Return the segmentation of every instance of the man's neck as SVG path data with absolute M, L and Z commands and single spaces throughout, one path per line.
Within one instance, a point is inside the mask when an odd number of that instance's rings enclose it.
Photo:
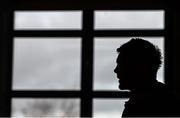
M 148 82 L 147 84 L 143 84 L 142 86 L 135 87 L 135 88 L 130 90 L 132 94 L 144 94 L 154 91 L 155 88 L 153 87 L 159 82 L 155 81 L 151 81 L 153 82 Z

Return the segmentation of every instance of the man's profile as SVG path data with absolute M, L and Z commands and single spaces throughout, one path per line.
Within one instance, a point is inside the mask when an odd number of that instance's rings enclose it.
M 161 53 L 158 47 L 147 41 L 139 38 L 133 38 L 128 42 L 123 45 L 119 48 L 118 47 L 117 51 L 119 54 L 117 60 L 117 65 L 114 71 L 117 75 L 117 77 L 119 80 L 119 88 L 123 90 L 128 89 L 126 90 L 130 90 L 131 94 L 129 101 L 125 103 L 125 108 L 123 112 L 122 117 L 137 117 L 141 116 L 146 117 L 161 116 L 176 116 L 177 113 L 174 107 L 173 98 L 165 85 L 166 84 L 161 83 L 156 80 L 156 76 L 157 72 L 160 67 L 162 62 L 161 60 L 162 58 Z

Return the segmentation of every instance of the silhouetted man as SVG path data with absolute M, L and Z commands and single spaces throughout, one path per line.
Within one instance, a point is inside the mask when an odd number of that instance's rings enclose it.
M 158 70 L 161 65 L 162 61 L 161 60 L 161 53 L 159 49 L 151 43 L 142 39 L 138 38 L 133 38 L 128 42 L 123 45 L 119 48 L 117 50 L 119 53 L 117 60 L 117 66 L 114 71 L 119 79 L 119 84 L 120 82 L 119 88 L 123 90 L 127 89 L 131 91 L 131 95 L 129 101 L 125 103 L 125 108 L 123 112 L 122 117 L 132 117 L 130 116 L 136 117 L 141 116 L 146 117 L 161 116 L 176 116 L 177 114 L 177 109 L 179 108 L 175 108 L 175 102 L 173 103 L 174 99 L 171 93 L 170 93 L 165 85 L 161 83 L 156 80 L 156 75 Z

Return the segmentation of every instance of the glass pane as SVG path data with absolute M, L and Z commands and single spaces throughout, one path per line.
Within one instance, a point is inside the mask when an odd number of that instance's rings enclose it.
M 94 59 L 95 63 L 94 68 L 94 90 L 118 90 L 118 80 L 116 75 L 114 72 L 114 70 L 116 66 L 116 60 L 118 55 L 116 51 L 116 49 L 120 47 L 120 45 L 124 44 L 125 43 L 131 39 L 131 37 L 122 37 L 120 38 L 95 38 L 95 52 Z M 164 56 L 164 38 L 162 37 L 141 37 L 146 40 L 147 40 L 156 45 L 159 47 L 162 53 L 163 58 Z M 157 80 L 161 82 L 164 82 L 164 63 L 163 63 L 157 74 Z
M 29 117 L 78 117 L 80 113 L 80 100 L 78 99 L 12 99 L 12 111 L 11 116 L 14 117 L 22 118 Z
M 120 118 L 122 115 L 124 108 L 124 106 L 125 102 L 129 99 L 94 99 L 93 102 L 93 117 L 96 118 Z
M 18 11 L 16 12 L 15 13 L 15 30 L 39 30 L 43 29 L 44 30 L 48 30 L 69 29 L 81 29 L 82 27 L 82 12 L 80 11 L 63 11 L 59 12 L 47 11 Z
M 162 10 L 151 10 L 147 11 L 143 10 L 140 11 L 136 10 L 132 10 L 134 11 L 128 10 L 130 11 L 96 11 L 95 14 L 95 29 L 163 29 L 164 27 L 164 11 Z
M 80 89 L 80 38 L 15 38 L 14 41 L 14 59 L 13 80 L 13 89 Z

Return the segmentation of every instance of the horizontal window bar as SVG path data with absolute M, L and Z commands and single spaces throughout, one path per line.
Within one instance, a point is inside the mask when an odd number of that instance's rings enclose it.
M 79 37 L 83 34 L 82 33 L 81 31 L 77 31 L 76 29 L 76 31 L 72 30 L 64 31 L 35 31 L 37 30 L 29 31 L 23 31 L 17 30 L 19 31 L 14 31 L 14 36 L 17 37 Z
M 11 97 L 26 98 L 26 97 L 41 98 L 54 98 L 58 97 L 65 98 L 76 98 L 81 96 L 81 92 L 79 91 L 12 91 Z
M 165 34 L 164 30 L 100 30 L 93 32 L 96 34 L 93 34 L 97 37 L 104 37 L 111 36 L 109 37 L 113 36 L 111 37 L 124 36 L 161 36 L 165 35 Z
M 138 0 L 134 1 L 130 0 L 119 0 L 121 1 L 113 0 L 101 0 L 95 1 L 89 0 L 85 1 L 79 0 L 13 0 L 14 9 L 19 10 L 64 10 L 66 9 L 71 10 L 92 9 L 100 10 L 107 9 L 120 9 L 118 10 L 125 9 L 159 9 L 166 8 L 166 2 L 165 2 L 161 0 L 156 0 L 155 2 L 157 3 L 152 2 L 152 0 Z
M 163 30 L 97 30 L 99 31 L 94 31 L 93 34 L 94 36 L 99 37 L 106 37 L 111 36 L 109 37 L 126 36 L 163 36 L 165 35 L 165 31 Z M 69 30 L 71 31 L 21 31 L 17 30 L 19 31 L 14 31 L 14 36 L 17 37 L 78 37 L 83 36 L 83 31 Z
M 93 92 L 93 97 L 96 98 L 126 98 L 130 97 L 130 92 L 126 91 L 97 91 Z
M 37 98 L 74 98 L 83 97 L 84 95 L 86 96 L 88 95 L 84 94 L 80 91 L 12 91 L 11 96 L 11 97 L 24 98 L 30 97 Z M 89 95 L 90 97 L 99 98 L 128 98 L 130 96 L 130 92 L 126 91 L 94 91 L 93 93 L 93 90 L 91 95 Z

